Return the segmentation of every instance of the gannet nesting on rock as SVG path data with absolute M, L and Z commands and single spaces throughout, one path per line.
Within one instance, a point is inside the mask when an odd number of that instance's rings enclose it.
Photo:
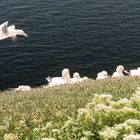
M 50 77 L 46 78 L 49 83 L 48 86 L 53 86 L 65 84 L 69 83 L 70 79 L 70 74 L 69 69 L 66 68 L 62 70 L 62 76 L 60 77 L 51 77 L 53 78 Z
M 23 30 L 19 29 L 15 29 L 15 25 L 12 25 L 8 27 L 8 21 L 0 25 L 0 40 L 2 40 L 10 37 L 13 41 L 16 41 L 17 39 L 17 35 L 27 36 L 26 37 L 28 36 Z
M 118 65 L 116 69 L 116 72 L 113 73 L 112 77 L 124 77 L 123 70 L 124 72 L 124 67 L 122 65 Z
M 108 74 L 107 71 L 101 71 L 103 72 L 99 72 L 97 75 L 97 76 L 96 80 L 100 80 L 108 78 Z
M 21 85 L 19 86 L 17 87 L 19 88 L 15 88 L 15 91 L 27 91 L 31 90 L 31 87 L 27 85 Z

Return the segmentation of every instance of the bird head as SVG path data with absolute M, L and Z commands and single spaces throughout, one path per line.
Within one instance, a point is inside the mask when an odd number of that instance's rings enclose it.
M 16 30 L 17 35 L 21 35 L 27 37 L 29 36 L 22 30 L 18 29 L 19 30 Z

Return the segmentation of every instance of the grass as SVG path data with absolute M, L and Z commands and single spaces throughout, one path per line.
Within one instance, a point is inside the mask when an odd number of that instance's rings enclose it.
M 77 84 L 66 85 L 48 88 L 44 89 L 40 87 L 27 92 L 4 91 L 0 93 L 0 140 L 3 140 L 4 135 L 11 133 L 18 135 L 19 139 L 23 139 L 28 138 L 28 140 L 35 139 L 35 136 L 33 136 L 33 129 L 42 126 L 48 122 L 53 122 L 53 127 L 58 128 L 62 127 L 67 119 L 70 117 L 75 119 L 77 115 L 77 110 L 84 107 L 87 103 L 91 102 L 95 94 L 109 94 L 113 95 L 113 100 L 117 101 L 118 100 L 124 98 L 130 98 L 133 93 L 135 92 L 137 87 L 140 87 L 140 77 L 126 77 L 124 78 L 118 78 L 114 79 L 112 78 L 105 80 L 95 81 L 97 80 L 91 80 Z M 20 122 L 24 122 L 23 124 Z M 49 132 L 48 133 L 50 136 Z

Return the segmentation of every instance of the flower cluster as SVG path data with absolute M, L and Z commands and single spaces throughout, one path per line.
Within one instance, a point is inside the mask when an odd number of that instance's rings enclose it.
M 138 137 L 140 130 L 140 112 L 138 108 L 140 105 L 140 100 L 139 102 L 140 94 L 140 90 L 138 93 L 138 91 L 130 97 L 130 99 L 125 98 L 117 101 L 113 101 L 112 99 L 112 95 L 105 94 L 99 95 L 95 95 L 95 96 L 90 104 L 89 102 L 85 107 L 85 108 L 78 109 L 77 116 L 75 119 L 70 118 L 67 121 L 64 125 L 65 127 L 60 128 L 62 136 L 68 139 L 78 139 L 83 140 L 94 139 L 111 140 L 124 139 L 128 140 L 130 136 L 131 138 L 131 134 L 136 135 L 132 137 Z M 67 122 L 71 126 L 67 125 Z M 69 136 L 68 133 L 72 133 Z
M 100 135 L 102 139 L 109 139 L 107 140 L 116 139 L 122 137 L 122 138 L 130 134 L 135 134 L 140 128 L 140 120 L 129 119 L 127 120 L 123 123 L 117 124 L 113 127 L 107 127 L 103 130 L 99 132 Z

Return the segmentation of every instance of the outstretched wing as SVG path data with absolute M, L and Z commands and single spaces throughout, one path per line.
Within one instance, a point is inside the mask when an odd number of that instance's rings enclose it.
M 15 25 L 12 25 L 7 28 L 9 30 L 15 30 Z
M 2 33 L 7 34 L 8 34 L 8 28 L 7 30 L 8 21 L 4 23 L 0 26 L 2 26 L 1 29 Z

